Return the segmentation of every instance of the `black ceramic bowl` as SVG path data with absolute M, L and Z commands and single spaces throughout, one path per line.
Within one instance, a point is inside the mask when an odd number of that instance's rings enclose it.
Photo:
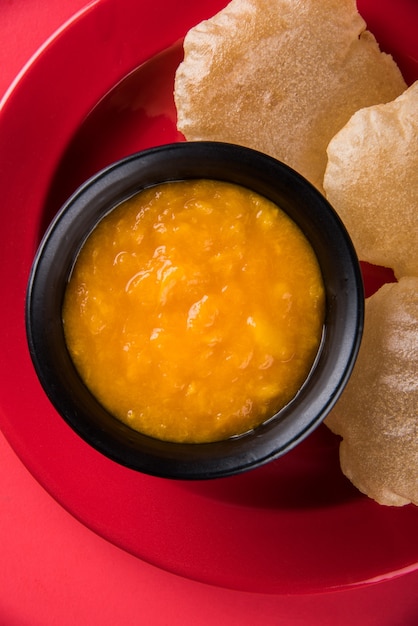
M 103 170 L 83 185 L 65 204 L 45 234 L 34 261 L 28 285 L 26 308 L 27 335 L 32 360 L 41 383 L 57 411 L 84 440 L 105 455 L 123 465 L 148 474 L 179 479 L 199 479 L 226 476 L 254 468 L 281 456 L 307 437 L 324 419 L 340 395 L 350 375 L 358 351 L 363 327 L 364 301 L 361 273 L 354 249 L 343 225 L 331 207 L 318 191 L 289 167 L 263 154 L 244 148 L 227 144 L 207 142 L 192 142 L 168 145 L 135 154 Z M 62 324 L 61 311 L 66 285 L 76 257 L 86 238 L 101 218 L 120 202 L 146 187 L 163 182 L 192 178 L 226 180 L 252 189 L 279 205 L 299 226 L 310 241 L 319 261 L 326 290 L 326 315 L 322 345 L 311 374 L 295 398 L 271 419 L 248 434 L 209 444 L 184 444 L 165 442 L 142 435 L 117 420 L 103 408 L 82 382 L 67 351 Z

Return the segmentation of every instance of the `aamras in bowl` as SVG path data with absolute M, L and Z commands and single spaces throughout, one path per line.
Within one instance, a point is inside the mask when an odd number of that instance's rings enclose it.
M 65 294 L 63 309 L 64 332 L 71 357 L 87 386 L 111 413 L 136 430 L 156 438 L 181 443 L 208 443 L 244 434 L 272 416 L 294 397 L 308 375 L 320 345 L 324 318 L 324 290 L 320 268 L 309 242 L 293 221 L 275 205 L 262 196 L 235 184 L 214 180 L 189 180 L 160 183 L 138 193 L 118 206 L 98 224 L 80 251 Z
M 26 315 L 29 348 L 38 377 L 56 410 L 83 439 L 107 456 L 128 467 L 154 475 L 175 478 L 213 478 L 241 472 L 277 458 L 302 441 L 328 414 L 347 382 L 358 351 L 363 323 L 363 294 L 361 274 L 353 246 L 339 218 L 319 192 L 296 172 L 270 157 L 250 149 L 217 142 L 187 142 L 152 148 L 117 162 L 90 179 L 65 203 L 46 233 L 35 258 L 28 285 Z

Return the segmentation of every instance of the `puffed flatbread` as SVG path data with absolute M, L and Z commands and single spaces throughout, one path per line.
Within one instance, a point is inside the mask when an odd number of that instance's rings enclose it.
M 324 179 L 324 187 L 327 197 L 344 222 L 352 238 L 360 258 L 371 263 L 393 268 L 397 277 L 412 275 L 418 277 L 418 81 L 392 102 L 363 109 L 355 113 L 346 125 L 331 141 L 328 148 L 328 162 Z
M 381 504 L 399 506 L 411 503 L 418 505 L 418 277 L 404 277 L 397 283 L 385 285 L 366 301 L 365 329 L 359 355 L 352 375 L 344 392 L 325 422 L 332 431 L 343 437 L 340 447 L 340 459 L 342 471 L 358 489 Z
M 184 44 L 185 56 L 177 71 L 175 82 L 175 99 L 178 116 L 178 128 L 188 140 L 214 140 L 231 142 L 257 149 L 283 161 L 301 173 L 321 190 L 326 163 L 326 147 L 335 133 L 344 126 L 354 112 L 363 107 L 392 100 L 404 91 L 406 85 L 392 57 L 381 52 L 373 35 L 366 30 L 366 24 L 357 11 L 355 0 L 232 0 L 227 7 L 212 18 L 199 24 L 188 32 Z

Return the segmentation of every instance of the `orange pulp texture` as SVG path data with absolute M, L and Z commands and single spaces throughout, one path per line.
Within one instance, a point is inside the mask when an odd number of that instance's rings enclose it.
M 308 241 L 293 221 L 273 203 L 247 189 L 233 184 L 209 180 L 195 180 L 162 184 L 142 191 L 117 207 L 100 222 L 81 249 L 67 288 L 63 309 L 63 320 L 68 350 L 84 382 L 107 410 L 134 429 L 156 438 L 179 442 L 210 442 L 245 433 L 269 418 L 295 396 L 309 373 L 320 344 L 324 315 L 324 287 L 317 259 Z

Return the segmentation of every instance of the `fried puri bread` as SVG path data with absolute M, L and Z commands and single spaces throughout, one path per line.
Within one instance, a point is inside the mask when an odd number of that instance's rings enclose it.
M 231 142 L 257 149 L 283 161 L 301 173 L 321 190 L 327 160 L 326 149 L 330 140 L 346 123 L 355 111 L 369 105 L 391 101 L 403 92 L 406 85 L 392 57 L 381 52 L 375 39 L 357 10 L 355 0 L 232 0 L 223 11 L 189 30 L 184 42 L 184 59 L 177 71 L 175 81 L 175 100 L 178 116 L 178 128 L 188 140 L 214 140 Z
M 397 283 L 387 284 L 367 300 L 364 335 L 358 359 L 346 389 L 325 422 L 330 429 L 343 438 L 340 447 L 340 460 L 342 471 L 358 489 L 381 504 L 399 506 L 411 503 L 418 505 L 418 277 L 404 277 Z
M 328 162 L 324 179 L 324 187 L 327 197 L 344 222 L 352 238 L 360 258 L 374 264 L 391 267 L 398 278 L 409 275 L 418 276 L 418 81 L 392 102 L 363 109 L 355 113 L 344 127 L 331 141 L 328 147 Z

